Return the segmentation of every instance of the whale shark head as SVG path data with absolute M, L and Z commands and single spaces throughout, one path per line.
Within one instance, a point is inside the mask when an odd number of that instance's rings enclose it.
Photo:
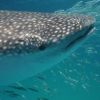
M 71 53 L 66 49 L 69 49 L 72 44 L 84 37 L 93 29 L 94 24 L 94 20 L 92 17 L 84 15 L 79 14 L 75 14 L 61 15 L 60 14 L 56 15 L 53 13 L 47 13 L 25 12 L 5 11 L 0 11 L 0 85 L 8 85 L 8 84 L 16 82 L 35 75 L 45 70 L 50 68 L 58 63 L 68 56 Z M 70 51 L 73 51 L 72 47 Z
M 71 44 L 87 35 L 91 32 L 94 27 L 94 25 L 95 19 L 90 16 L 78 14 L 72 15 L 73 14 L 69 15 L 57 15 L 49 20 L 50 21 L 55 23 L 54 27 L 51 23 L 51 26 L 50 24 L 48 25 L 52 27 L 49 27 L 49 31 L 47 33 L 49 34 L 45 34 L 47 38 L 44 40 L 47 42 L 43 42 L 45 43 L 38 48 L 41 50 L 43 50 L 49 47 L 49 45 L 54 45 L 55 47 L 55 43 L 56 44 L 60 45 L 60 50 L 62 45 L 65 47 L 69 46 Z M 50 31 L 51 29 L 51 33 Z M 48 24 L 48 21 L 47 22 Z M 49 35 L 51 36 L 48 36 Z

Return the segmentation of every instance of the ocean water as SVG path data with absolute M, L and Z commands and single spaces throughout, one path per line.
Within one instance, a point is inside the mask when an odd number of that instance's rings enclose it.
M 63 14 L 70 13 L 78 13 L 87 14 L 92 16 L 96 19 L 94 32 L 85 40 L 83 44 L 69 55 L 61 62 L 55 66 L 52 67 L 52 68 L 40 73 L 37 75 L 24 80 L 25 81 L 17 82 L 8 86 L 1 86 L 0 89 L 0 100 L 100 100 L 100 32 L 99 34 L 100 28 L 100 0 L 94 0 L 90 1 L 86 0 L 83 1 L 73 0 L 26 0 L 0 0 L 0 9 L 12 10 L 31 11 L 52 12 Z

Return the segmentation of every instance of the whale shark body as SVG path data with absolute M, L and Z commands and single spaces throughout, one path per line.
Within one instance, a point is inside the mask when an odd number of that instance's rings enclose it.
M 80 39 L 85 36 L 93 29 L 94 21 L 92 17 L 84 15 L 78 14 L 68 14 L 64 15 L 52 13 L 29 12 L 25 12 L 7 11 L 0 11 L 0 85 L 6 85 L 19 81 L 23 80 L 27 78 L 35 75 L 42 71 L 46 70 L 46 69 L 50 68 L 58 63 L 67 56 L 69 52 L 68 51 L 67 49 L 74 43 Z

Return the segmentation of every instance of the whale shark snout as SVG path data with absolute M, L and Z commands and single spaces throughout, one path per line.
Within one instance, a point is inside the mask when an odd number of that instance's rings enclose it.
M 80 17 L 81 20 L 84 26 L 84 27 L 88 27 L 92 25 L 94 25 L 95 21 L 95 18 L 92 17 L 87 15 L 82 15 L 84 16 L 80 15 L 83 17 Z
M 67 55 L 71 53 L 64 48 L 68 49 L 70 45 L 71 45 L 79 39 L 85 36 L 93 29 L 94 24 L 94 20 L 92 17 L 84 15 L 77 14 L 60 15 L 56 15 L 53 13 L 46 13 L 26 12 L 25 12 L 5 11 L 0 11 L 0 85 L 6 85 L 19 81 L 23 80 L 27 78 L 35 75 L 41 72 L 50 68 L 58 63 L 68 56 Z

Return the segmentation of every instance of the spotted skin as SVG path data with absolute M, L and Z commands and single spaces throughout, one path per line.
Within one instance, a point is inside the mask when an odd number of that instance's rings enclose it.
M 53 13 L 44 13 L 28 12 L 24 12 L 6 11 L 0 11 L 0 52 L 1 54 L 18 53 L 26 52 L 27 53 L 32 52 L 40 48 L 40 50 L 42 50 L 46 47 L 43 46 L 58 42 L 60 40 L 64 38 L 69 36 L 69 34 L 73 34 L 73 32 L 76 32 L 80 30 L 84 27 L 84 23 L 82 21 L 83 16 L 71 15 L 57 15 Z

